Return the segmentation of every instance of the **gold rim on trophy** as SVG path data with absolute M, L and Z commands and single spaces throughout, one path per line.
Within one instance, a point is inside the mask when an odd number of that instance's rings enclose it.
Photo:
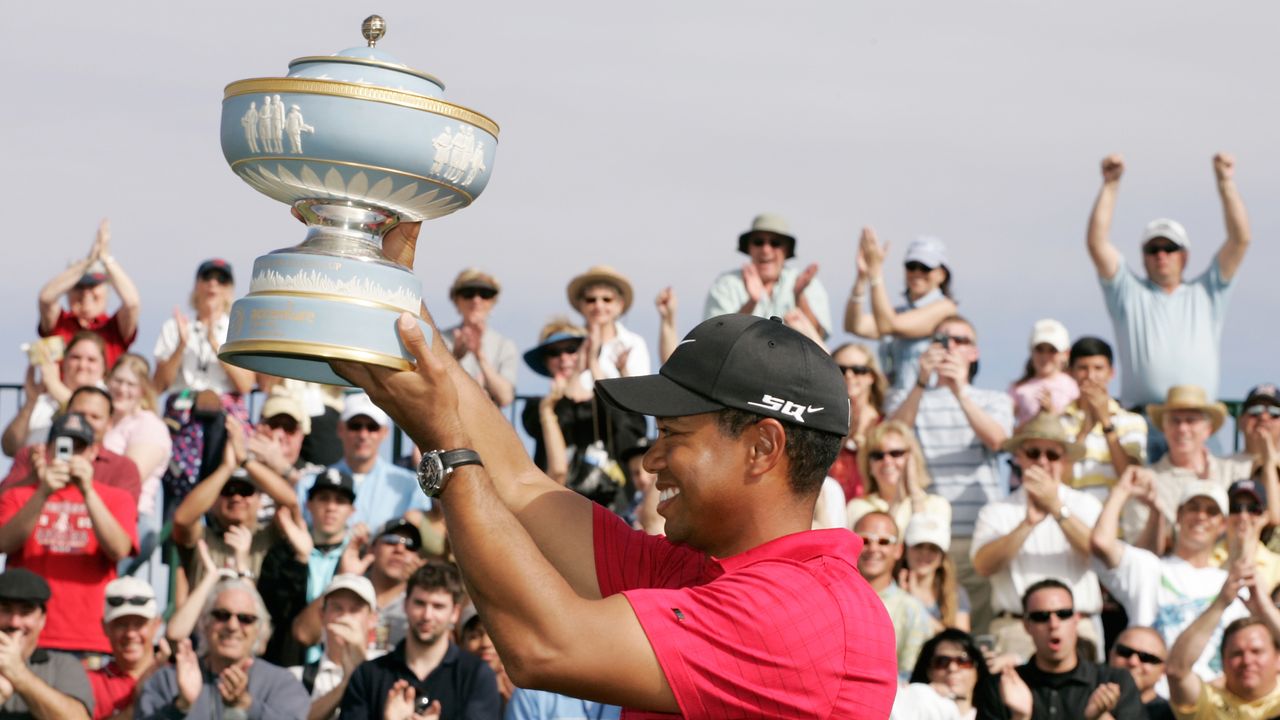
M 295 340 L 240 340 L 223 344 L 218 353 L 220 360 L 233 355 L 251 353 L 258 356 L 299 357 L 312 361 L 335 360 L 353 361 L 358 363 L 375 365 L 396 370 L 413 370 L 413 364 L 401 357 L 374 352 L 361 348 Z

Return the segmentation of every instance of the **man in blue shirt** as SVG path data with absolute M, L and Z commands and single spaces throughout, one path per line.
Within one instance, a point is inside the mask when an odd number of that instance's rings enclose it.
M 356 499 L 350 524 L 361 523 L 370 528 L 375 528 L 412 510 L 424 512 L 430 509 L 430 501 L 420 490 L 414 473 L 395 466 L 379 456 L 379 450 L 391 430 L 391 422 L 385 412 L 372 403 L 366 393 L 347 395 L 338 429 L 338 435 L 343 447 L 343 459 L 332 467 L 353 476 Z M 299 495 L 305 495 L 317 479 L 314 475 L 303 479 L 298 488 Z

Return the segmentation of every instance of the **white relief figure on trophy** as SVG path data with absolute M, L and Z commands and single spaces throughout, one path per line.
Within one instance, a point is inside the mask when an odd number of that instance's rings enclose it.
M 261 108 L 258 112 L 258 134 L 263 152 L 272 152 L 273 148 L 271 140 L 273 134 L 272 129 L 272 101 L 270 95 L 264 95 L 263 104 Z
M 446 180 L 456 183 L 462 178 L 470 165 L 476 140 L 473 129 L 469 126 L 462 125 L 454 136 L 449 161 L 449 169 L 445 176 Z
M 241 119 L 241 123 L 244 128 L 246 141 L 251 151 L 255 153 L 259 152 L 258 141 L 258 130 L 259 114 L 256 106 L 256 102 L 251 102 L 249 108 Z
M 452 132 L 451 128 L 446 127 L 442 132 L 433 139 L 432 143 L 436 150 L 433 159 L 433 163 L 430 171 L 432 175 L 440 175 L 449 160 L 453 141 Z
M 460 183 L 464 186 L 468 186 L 474 181 L 478 174 L 486 169 L 484 162 L 484 143 L 477 140 L 475 148 L 470 160 L 469 169 L 465 179 Z
M 314 133 L 315 128 L 305 123 L 300 108 L 297 104 L 292 104 L 284 122 L 284 127 L 288 134 L 291 146 L 290 151 L 294 154 L 303 154 L 301 137 L 302 133 Z
M 275 95 L 271 109 L 272 117 L 273 143 L 273 150 L 278 153 L 283 153 L 283 136 L 285 121 L 285 111 L 283 103 L 279 95 Z

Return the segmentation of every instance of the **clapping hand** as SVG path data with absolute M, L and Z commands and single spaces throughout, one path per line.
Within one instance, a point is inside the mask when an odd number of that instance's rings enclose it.
M 753 303 L 758 303 L 764 295 L 765 291 L 764 285 L 759 274 L 758 270 L 753 263 L 746 263 L 742 269 L 743 279 L 746 291 L 748 295 Z
M 1098 685 L 1088 699 L 1084 712 L 1084 720 L 1097 720 L 1105 713 L 1110 713 L 1116 706 L 1120 697 L 1120 689 L 1118 683 L 1108 682 Z
M 249 680 L 248 673 L 253 661 L 252 657 L 244 659 L 225 668 L 219 675 L 217 679 L 217 687 L 225 705 L 247 710 L 252 704 L 252 699 L 248 691 Z
M 350 531 L 349 539 L 347 545 L 339 559 L 338 573 L 364 575 L 373 562 L 374 555 L 371 549 L 366 549 L 370 541 L 370 531 L 364 523 L 357 523 Z M 361 549 L 365 549 L 362 555 Z
M 812 281 L 817 275 L 819 268 L 818 264 L 814 263 L 807 266 L 798 276 L 794 288 L 794 293 L 796 298 L 796 302 L 799 303 L 802 295 Z

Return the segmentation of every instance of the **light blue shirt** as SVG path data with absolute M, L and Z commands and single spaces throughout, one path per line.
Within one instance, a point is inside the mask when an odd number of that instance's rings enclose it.
M 736 313 L 750 300 L 740 268 L 725 272 L 718 276 L 709 291 L 704 308 L 704 320 L 721 315 Z M 796 308 L 795 287 L 800 271 L 784 265 L 772 292 L 756 303 L 751 315 L 767 318 L 773 316 L 784 318 L 786 313 Z M 828 294 L 818 278 L 814 277 L 804 291 L 804 296 L 815 317 L 821 325 L 824 336 L 832 331 Z
M 880 356 L 885 375 L 889 380 L 891 390 L 910 388 L 917 380 L 919 372 L 919 358 L 928 348 L 932 342 L 932 333 L 918 339 L 895 336 L 890 336 L 882 339 L 880 346 Z M 895 308 L 895 313 L 901 313 L 937 302 L 946 298 L 940 289 L 936 289 L 913 301 L 909 299 L 902 305 Z
M 1216 257 L 1203 274 L 1167 293 L 1148 279 L 1141 278 L 1121 260 L 1121 265 L 1112 279 L 1100 278 L 1106 306 L 1114 327 L 1121 381 L 1120 402 L 1126 407 L 1164 402 L 1169 388 L 1175 385 L 1196 385 L 1202 387 L 1210 400 L 1217 398 L 1220 372 L 1220 343 L 1231 284 L 1223 277 Z
M 349 540 L 349 536 L 340 544 L 327 550 L 312 548 L 307 565 L 308 571 L 306 598 L 308 604 L 319 597 L 328 586 L 336 573 L 339 562 Z M 305 661 L 309 663 L 318 660 L 322 652 L 321 646 L 317 644 L 306 649 Z
M 545 691 L 516 688 L 506 708 L 503 720 L 617 720 L 622 712 L 620 707 L 593 702 Z
M 362 477 L 353 473 L 344 459 L 333 466 L 356 477 L 356 492 L 355 509 L 349 521 L 350 526 L 361 521 L 374 533 L 389 520 L 402 516 L 409 510 L 429 511 L 431 507 L 431 501 L 420 489 L 415 475 L 408 470 L 392 465 L 379 457 L 370 471 Z M 316 476 L 306 475 L 299 483 L 297 491 L 300 498 L 306 498 Z M 312 520 L 303 503 L 305 520 L 310 524 Z

